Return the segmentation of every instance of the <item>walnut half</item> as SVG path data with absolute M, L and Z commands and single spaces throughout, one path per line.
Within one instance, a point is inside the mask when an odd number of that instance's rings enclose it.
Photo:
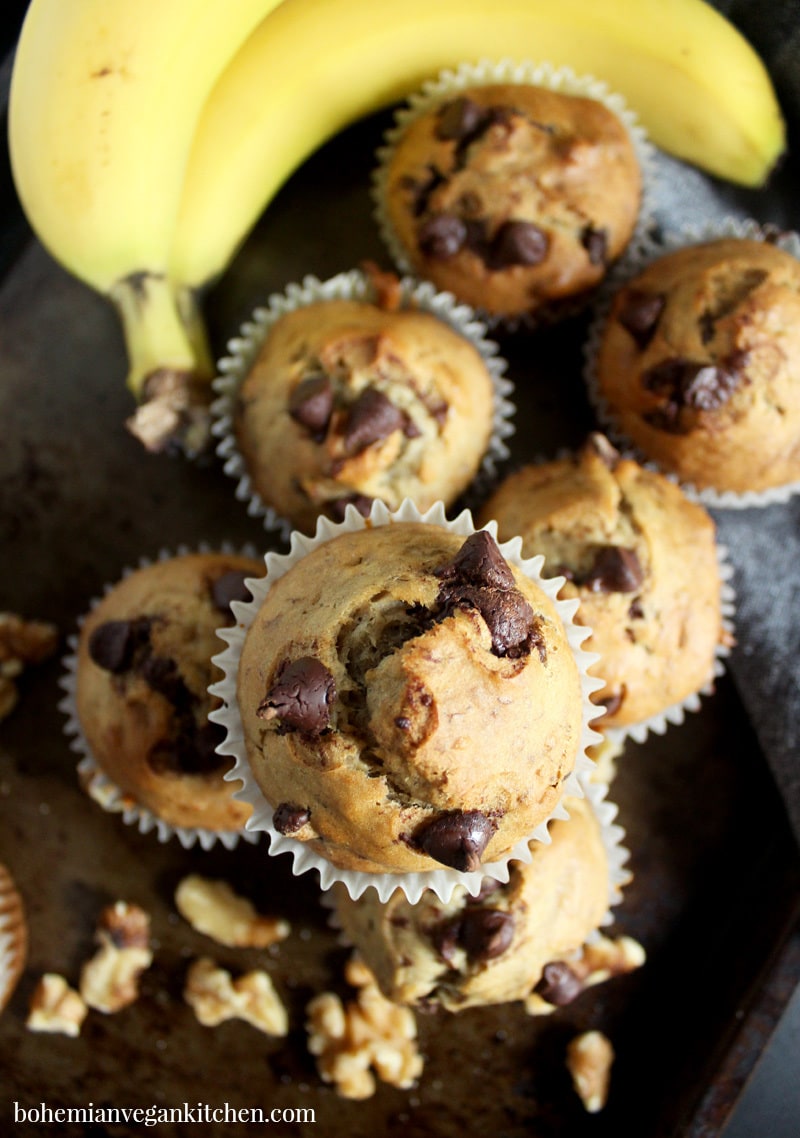
M 250 971 L 234 981 L 226 970 L 219 967 L 209 958 L 200 958 L 192 963 L 188 971 L 184 991 L 184 999 L 193 1008 L 198 1021 L 206 1026 L 214 1026 L 233 1018 L 240 1018 L 268 1035 L 282 1037 L 288 1034 L 288 1016 L 267 972 L 259 970 Z
M 236 894 L 226 882 L 210 880 L 195 873 L 184 878 L 175 891 L 175 904 L 181 915 L 197 931 L 226 946 L 265 948 L 289 936 L 290 926 L 287 921 L 279 918 L 259 915 L 248 900 Z
M 385 1082 L 400 1088 L 410 1088 L 422 1072 L 423 1060 L 416 1046 L 416 1022 L 410 1009 L 393 1004 L 382 995 L 371 973 L 357 957 L 348 963 L 345 973 L 348 982 L 359 989 L 356 999 L 344 1005 L 335 993 L 327 992 L 317 996 L 307 1005 L 308 1050 L 316 1056 L 319 1073 L 323 1080 L 334 1084 L 339 1096 L 350 1099 L 366 1099 L 375 1093 L 376 1085 L 373 1070 Z
M 72 1037 L 78 1037 L 88 1009 L 80 994 L 70 987 L 62 976 L 54 973 L 44 973 L 32 994 L 29 1013 L 26 1024 L 29 1030 L 37 1032 L 60 1033 Z
M 80 993 L 87 1005 L 104 1013 L 115 1013 L 134 1002 L 138 997 L 138 981 L 141 974 L 152 962 L 153 957 L 149 945 L 150 920 L 148 914 L 141 908 L 123 901 L 119 901 L 102 911 L 98 923 L 95 938 L 99 946 L 98 952 L 81 968 Z

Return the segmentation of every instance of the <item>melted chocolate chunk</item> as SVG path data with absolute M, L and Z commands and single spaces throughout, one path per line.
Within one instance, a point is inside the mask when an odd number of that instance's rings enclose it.
M 492 239 L 487 259 L 487 268 L 497 271 L 517 265 L 532 266 L 542 263 L 548 255 L 549 247 L 549 238 L 546 232 L 531 222 L 520 220 L 508 220 L 501 225 Z
M 662 407 L 643 416 L 652 425 L 677 434 L 688 429 L 680 420 L 681 409 L 686 407 L 702 411 L 716 410 L 726 402 L 741 381 L 741 371 L 746 364 L 747 353 L 739 351 L 732 354 L 728 359 L 717 364 L 681 358 L 665 359 L 642 373 L 641 383 L 645 389 L 663 397 L 665 401 Z
M 174 737 L 157 742 L 150 750 L 147 757 L 148 764 L 154 773 L 161 775 L 206 775 L 214 772 L 229 763 L 229 759 L 216 753 L 216 746 L 225 738 L 225 731 L 220 725 L 208 722 L 201 727 L 188 717 L 183 717 L 177 724 L 177 733 Z
M 331 500 L 327 505 L 327 510 L 332 519 L 339 521 L 344 521 L 347 506 L 352 504 L 362 516 L 368 517 L 370 513 L 374 499 L 364 495 L 358 494 L 353 494 L 348 496 L 344 496 L 338 499 Z
M 170 658 L 147 654 L 138 667 L 139 673 L 151 688 L 160 694 L 171 703 L 177 710 L 181 710 L 195 702 L 195 698 L 186 684 L 175 661 Z
M 457 951 L 459 947 L 460 920 L 456 919 L 444 923 L 432 929 L 431 938 L 434 947 L 438 954 L 449 966 L 454 967 Z
M 275 810 L 273 820 L 276 829 L 283 835 L 289 835 L 298 831 L 309 821 L 311 814 L 309 808 L 285 802 L 279 804 Z
M 582 582 L 592 593 L 628 593 L 637 591 L 645 577 L 635 550 L 612 545 L 601 548 L 596 555 L 592 567 Z
M 497 958 L 509 948 L 513 938 L 515 921 L 512 914 L 499 910 L 484 908 L 466 909 L 461 919 L 459 938 L 470 960 L 480 962 Z
M 451 562 L 435 570 L 435 575 L 443 581 L 457 581 L 467 584 L 505 589 L 514 588 L 515 584 L 513 573 L 503 557 L 495 540 L 487 530 L 480 530 L 467 538 Z
M 423 216 L 427 211 L 430 197 L 438 187 L 446 181 L 445 177 L 436 167 L 428 167 L 428 175 L 424 181 L 418 182 L 409 179 L 412 192 L 412 198 L 411 207 L 413 215 L 418 218 Z
M 349 454 L 358 453 L 370 445 L 385 439 L 396 430 L 405 430 L 408 417 L 381 392 L 375 388 L 367 387 L 359 396 L 350 408 L 344 432 L 344 444 Z
M 139 618 L 134 620 L 111 620 L 97 626 L 90 635 L 88 642 L 89 655 L 95 664 L 106 671 L 116 675 L 123 673 L 131 668 L 137 651 L 148 643 L 150 624 L 149 618 Z
M 472 136 L 481 128 L 487 116 L 487 112 L 483 107 L 466 97 L 459 97 L 443 105 L 439 111 L 435 131 L 436 138 L 442 141 L 459 141 Z
M 640 350 L 644 349 L 652 338 L 666 302 L 665 296 L 658 294 L 653 294 L 632 288 L 623 292 L 622 303 L 617 315 L 618 321 L 632 336 Z
M 621 707 L 625 697 L 626 689 L 625 685 L 621 685 L 620 689 L 605 695 L 602 693 L 591 693 L 590 698 L 591 702 L 604 708 L 601 713 L 593 722 L 604 717 L 614 715 Z
M 229 615 L 231 602 L 236 601 L 245 602 L 251 600 L 251 595 L 244 582 L 251 574 L 244 570 L 238 569 L 233 569 L 216 578 L 210 585 L 210 592 L 213 604 L 221 613 Z
M 580 979 L 566 962 L 554 961 L 545 965 L 542 971 L 542 976 L 533 990 L 538 994 L 548 1003 L 555 1006 L 565 1006 L 573 1001 L 582 991 L 582 985 Z
M 439 213 L 429 217 L 420 224 L 417 231 L 417 241 L 422 254 L 434 260 L 446 260 L 456 255 L 465 245 L 467 238 L 467 224 L 459 217 L 451 214 Z
M 218 754 L 216 748 L 226 739 L 226 732 L 224 726 L 208 720 L 203 726 L 197 729 L 194 742 L 200 768 L 207 770 L 215 769 L 229 761 L 226 757 Z
M 473 607 L 480 613 L 492 636 L 492 650 L 495 655 L 514 659 L 528 654 L 535 647 L 544 661 L 545 646 L 540 627 L 532 608 L 514 583 L 514 576 L 488 531 L 479 531 L 466 539 L 453 561 L 435 571 L 442 582 L 437 598 L 438 611 L 433 614 L 438 620 L 461 607 Z
M 289 402 L 289 413 L 292 418 L 307 430 L 318 441 L 323 440 L 327 432 L 334 404 L 334 393 L 329 377 L 325 375 L 315 375 L 302 380 L 292 391 Z
M 453 811 L 442 815 L 424 825 L 415 835 L 415 844 L 428 856 L 441 863 L 462 872 L 469 872 L 479 869 L 482 855 L 497 827 L 495 822 L 479 811 Z
M 608 237 L 606 229 L 596 229 L 588 224 L 581 233 L 581 243 L 587 252 L 590 264 L 603 266 L 606 262 Z
M 330 705 L 335 698 L 335 683 L 331 672 L 315 657 L 303 657 L 293 661 L 284 661 L 279 668 L 276 680 L 257 709 L 257 717 L 265 719 L 277 718 L 284 733 L 299 732 L 316 738 L 328 728 L 330 721 Z

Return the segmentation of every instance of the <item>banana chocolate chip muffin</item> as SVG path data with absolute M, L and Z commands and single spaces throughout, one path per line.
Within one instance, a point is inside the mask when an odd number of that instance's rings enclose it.
M 378 177 L 379 207 L 391 239 L 413 271 L 479 309 L 500 317 L 528 315 L 593 289 L 628 244 L 638 220 L 642 193 L 642 175 L 637 154 L 626 125 L 610 108 L 595 99 L 526 84 L 502 83 L 471 87 L 443 99 L 405 124 L 387 149 L 386 162 Z
M 500 539 L 519 534 L 526 556 L 545 555 L 544 574 L 567 576 L 560 597 L 581 599 L 575 620 L 593 629 L 584 647 L 602 656 L 589 670 L 603 679 L 606 685 L 590 698 L 607 709 L 596 725 L 603 729 L 630 725 L 649 719 L 700 690 L 713 678 L 717 647 L 727 639 L 722 620 L 722 590 L 714 524 L 704 507 L 689 500 L 669 479 L 619 455 L 602 435 L 594 434 L 576 456 L 525 467 L 508 476 L 481 509 L 482 521 L 496 519 Z
M 383 904 L 373 889 L 354 902 L 341 885 L 334 886 L 333 905 L 338 925 L 373 973 L 385 996 L 396 1003 L 459 1011 L 469 1007 L 523 1000 L 540 984 L 554 1003 L 564 1003 L 581 990 L 565 959 L 576 953 L 603 921 L 609 905 L 609 863 L 599 824 L 587 800 L 570 798 L 565 802 L 570 818 L 551 823 L 551 844 L 533 843 L 530 863 L 512 862 L 507 885 L 489 879 L 474 899 L 459 885 L 447 903 L 428 891 L 413 905 L 399 889 Z M 554 993 L 555 981 L 560 978 L 560 994 Z
M 341 533 L 310 550 L 271 585 L 246 633 L 238 664 L 238 707 L 249 765 L 256 783 L 273 810 L 276 830 L 308 843 L 311 850 L 341 869 L 371 873 L 404 873 L 450 868 L 469 872 L 501 858 L 547 820 L 563 795 L 563 784 L 575 766 L 582 742 L 583 698 L 580 671 L 556 606 L 536 582 L 505 560 L 492 537 L 484 530 L 466 538 L 438 525 L 401 521 Z
M 606 405 L 608 420 L 647 457 L 695 488 L 740 493 L 765 491 L 800 480 L 800 260 L 771 242 L 737 237 L 726 237 L 680 248 L 656 257 L 616 293 L 603 328 L 594 365 L 598 397 Z
M 391 302 L 391 289 L 385 302 L 338 298 L 318 300 L 284 313 L 271 325 L 234 398 L 233 433 L 252 488 L 266 506 L 304 532 L 313 532 L 320 513 L 340 521 L 349 502 L 366 514 L 376 498 L 394 509 L 408 496 L 424 511 L 439 499 L 450 505 L 474 479 L 488 450 L 494 427 L 495 387 L 487 362 L 473 343 L 432 312 Z
M 207 693 L 208 686 L 216 677 L 212 657 L 223 647 L 215 630 L 234 622 L 231 601 L 251 599 L 244 578 L 264 576 L 264 562 L 234 554 L 210 552 L 181 555 L 159 561 L 132 572 L 113 587 L 89 612 L 80 631 L 76 670 L 76 710 L 81 729 L 96 764 L 122 792 L 170 826 L 218 831 L 240 831 L 251 809 L 231 796 L 234 786 L 222 777 L 232 762 L 214 751 L 226 732 L 207 718 L 216 701 Z

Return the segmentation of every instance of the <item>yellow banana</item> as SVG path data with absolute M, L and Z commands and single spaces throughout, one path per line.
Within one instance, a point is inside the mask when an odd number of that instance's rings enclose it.
M 156 398 L 134 418 L 133 430 L 155 449 L 173 433 L 191 431 L 204 431 L 203 413 L 195 414 L 199 386 L 213 371 L 193 293 L 170 283 L 168 265 L 190 147 L 200 112 L 214 83 L 240 45 L 279 0 L 32 0 L 25 17 L 12 72 L 9 113 L 9 144 L 15 186 L 32 227 L 49 252 L 79 279 L 113 299 L 122 317 L 130 363 L 129 385 L 138 399 Z
M 784 147 L 784 124 L 768 74 L 757 54 L 728 21 L 701 0 L 466 0 L 284 0 L 249 37 L 220 78 L 203 111 L 192 148 L 170 263 L 174 277 L 198 288 L 223 271 L 244 237 L 288 175 L 319 145 L 354 120 L 398 100 L 444 68 L 485 58 L 540 59 L 599 77 L 625 97 L 657 145 L 724 178 L 751 185 L 761 183 Z

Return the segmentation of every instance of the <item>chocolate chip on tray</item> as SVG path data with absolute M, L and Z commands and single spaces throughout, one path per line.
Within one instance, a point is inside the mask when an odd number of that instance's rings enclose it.
M 218 610 L 227 615 L 230 611 L 231 602 L 236 601 L 246 602 L 251 599 L 251 595 L 244 582 L 247 577 L 251 575 L 246 570 L 234 569 L 223 574 L 210 583 L 210 592 L 213 603 Z
M 480 867 L 481 857 L 497 827 L 495 822 L 479 811 L 454 811 L 440 815 L 432 821 L 423 825 L 414 836 L 415 843 L 422 851 L 435 860 L 462 872 L 474 871 Z
M 321 735 L 330 725 L 330 705 L 335 698 L 335 683 L 332 673 L 315 657 L 302 657 L 294 661 L 284 661 L 278 671 L 276 680 L 257 709 L 258 717 L 266 720 L 277 718 L 284 733 L 298 732 L 314 737 Z
M 567 963 L 560 961 L 554 961 L 544 965 L 541 978 L 533 990 L 548 1003 L 558 1007 L 565 1006 L 573 1001 L 582 992 L 582 985 L 580 979 Z

